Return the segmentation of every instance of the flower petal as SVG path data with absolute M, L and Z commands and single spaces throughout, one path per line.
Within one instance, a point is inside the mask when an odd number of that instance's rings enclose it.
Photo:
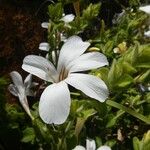
M 50 47 L 49 43 L 45 42 L 43 42 L 39 44 L 39 49 L 43 51 L 47 51 L 48 52 L 50 48 Z
M 11 84 L 8 86 L 8 88 L 9 92 L 13 95 L 18 97 L 18 91 L 15 85 Z
M 96 145 L 94 140 L 91 140 L 87 139 L 86 142 L 86 149 L 89 150 L 95 150 L 96 149 Z
M 48 86 L 43 92 L 40 99 L 39 108 L 39 112 L 40 116 L 45 123 L 50 124 L 54 123 L 55 124 L 60 124 L 64 123 L 67 118 L 69 114 L 71 101 L 70 97 L 70 93 L 67 84 L 64 82 L 60 82 L 56 84 L 56 83 L 53 84 Z
M 145 32 L 144 31 L 144 36 L 148 37 L 149 39 L 150 37 L 150 30 Z
M 91 53 L 86 53 L 80 56 L 80 57 L 69 63 L 67 67 L 66 67 L 69 72 L 76 72 L 89 70 L 98 68 L 109 64 L 108 63 L 106 56 L 101 53 L 97 52 L 89 52 Z
M 16 71 L 12 71 L 10 74 L 11 77 L 14 84 L 18 89 L 19 91 L 20 87 L 22 87 L 20 88 L 24 87 L 23 80 L 22 81 L 22 76 Z
M 60 19 L 66 23 L 68 23 L 74 20 L 75 16 L 73 14 L 69 14 L 64 16 Z
M 25 78 L 24 83 L 25 88 L 30 88 L 32 81 L 32 74 L 30 74 Z
M 101 102 L 103 102 L 107 99 L 108 95 L 108 89 L 105 83 L 100 79 L 99 78 L 92 75 L 82 74 L 77 73 L 73 73 L 69 75 L 68 78 L 65 79 L 65 83 L 66 82 L 71 85 L 77 89 L 81 90 L 84 93 L 90 97 L 95 99 Z
M 28 103 L 27 98 L 24 94 L 24 97 L 23 97 L 19 95 L 19 100 L 22 106 L 26 112 L 31 118 L 32 120 L 33 118 L 33 117 L 30 111 L 30 109 Z
M 57 80 L 58 76 L 58 74 L 53 64 L 45 58 L 40 56 L 33 55 L 29 55 L 25 57 L 23 61 L 22 69 L 23 69 L 28 72 L 44 80 L 51 82 L 55 82 Z
M 83 146 L 77 145 L 79 146 L 77 146 L 72 150 L 86 150 Z
M 87 47 L 88 48 L 90 44 L 89 42 L 83 42 L 81 38 L 78 36 L 71 36 L 71 37 L 67 39 L 67 40 L 62 47 L 60 53 L 58 63 L 58 72 L 60 72 L 62 67 L 66 67 L 68 64 L 68 63 L 77 58 L 86 51 Z
M 146 6 L 139 7 L 139 10 L 144 11 L 146 13 L 150 14 L 150 5 L 146 5 Z
M 97 149 L 98 150 L 110 150 L 112 149 L 108 146 L 102 146 Z
M 41 22 L 41 27 L 47 29 L 48 29 L 49 23 L 47 22 L 43 22 L 42 24 Z
M 16 91 L 18 91 L 18 94 L 17 94 L 19 98 L 20 99 L 24 99 L 25 95 L 25 87 L 23 82 L 22 77 L 18 72 L 14 71 L 13 70 L 10 74 L 10 75 L 12 79 L 14 84 L 14 89 L 16 86 Z

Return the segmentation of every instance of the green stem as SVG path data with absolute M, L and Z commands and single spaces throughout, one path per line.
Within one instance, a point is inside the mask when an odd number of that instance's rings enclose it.
M 137 118 L 148 124 L 150 124 L 150 119 L 146 117 L 141 114 L 137 113 L 137 112 L 132 110 L 132 109 L 126 107 L 120 104 L 119 104 L 116 102 L 109 100 L 107 100 L 106 103 L 107 104 L 111 106 L 124 111 Z

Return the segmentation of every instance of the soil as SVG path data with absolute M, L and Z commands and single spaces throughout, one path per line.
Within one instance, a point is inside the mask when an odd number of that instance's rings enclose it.
M 39 43 L 45 40 L 44 30 L 41 27 L 41 22 L 39 18 L 36 14 L 36 9 L 31 11 L 31 6 L 27 9 L 28 8 L 23 5 L 14 3 L 0 3 L 0 76 L 4 76 L 3 75 L 7 76 L 11 71 L 15 70 L 19 72 L 22 72 L 21 66 L 24 57 L 29 54 L 38 54 L 39 52 L 38 47 Z

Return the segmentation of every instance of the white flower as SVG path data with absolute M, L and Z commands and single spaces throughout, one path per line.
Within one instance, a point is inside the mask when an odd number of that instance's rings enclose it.
M 43 51 L 47 51 L 48 52 L 50 48 L 50 47 L 49 43 L 45 42 L 43 42 L 39 44 L 39 49 Z
M 104 102 L 108 96 L 108 91 L 107 87 L 103 81 L 97 77 L 81 73 L 76 73 L 74 72 L 85 71 L 92 69 L 95 69 L 103 66 L 108 65 L 107 58 L 102 54 L 98 52 L 94 52 L 88 53 L 83 54 L 90 45 L 90 42 L 83 42 L 81 38 L 77 36 L 72 36 L 65 42 L 60 51 L 57 70 L 52 63 L 45 58 L 40 56 L 30 55 L 25 57 L 23 63 L 22 68 L 26 71 L 46 81 L 54 83 L 46 88 L 43 92 L 40 98 L 39 107 L 39 112 L 40 116 L 44 122 L 49 124 L 53 123 L 56 124 L 60 124 L 64 123 L 67 118 L 69 114 L 71 101 L 69 89 L 67 84 L 69 84 L 77 89 L 81 90 L 84 93 L 90 97 L 95 99 L 101 102 Z
M 66 14 L 68 15 L 63 15 L 63 17 L 59 20 L 64 21 L 65 24 L 67 24 L 73 21 L 75 17 L 73 14 Z M 41 27 L 47 29 L 48 29 L 50 23 L 48 22 L 43 22 L 42 24 L 41 22 Z
M 8 90 L 9 90 L 12 95 L 13 93 L 13 95 L 18 97 L 21 104 L 29 116 L 33 119 L 33 116 L 31 115 L 28 103 L 26 95 L 27 96 L 34 96 L 34 92 L 30 89 L 33 87 L 37 85 L 37 83 L 33 82 L 32 81 L 32 75 L 30 74 L 25 78 L 24 83 L 21 76 L 18 72 L 14 71 L 13 70 L 10 74 L 11 78 L 12 78 L 13 84 L 10 84 L 8 88 Z
M 73 21 L 75 17 L 73 14 L 69 14 L 65 15 L 65 13 L 62 18 L 60 20 L 64 21 L 65 23 L 69 23 Z
M 143 11 L 148 14 L 150 14 L 150 5 L 146 5 L 146 6 L 139 7 L 139 10 Z
M 144 31 L 144 36 L 148 37 L 149 39 L 150 37 L 150 30 L 145 32 Z
M 73 150 L 96 150 L 96 146 L 95 141 L 93 140 L 88 140 L 87 138 L 86 143 L 86 148 L 84 148 L 84 147 L 80 145 L 76 146 Z M 110 150 L 112 149 L 108 146 L 104 145 L 105 146 L 100 146 L 97 150 Z
M 50 22 L 44 22 L 42 23 L 41 24 L 42 29 L 43 28 L 48 29 L 49 23 Z

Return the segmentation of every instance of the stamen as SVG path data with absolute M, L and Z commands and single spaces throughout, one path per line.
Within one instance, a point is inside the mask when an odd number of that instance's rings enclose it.
M 68 75 L 68 71 L 64 68 L 66 67 L 62 67 L 62 68 L 59 75 L 59 81 L 61 81 L 65 79 Z

